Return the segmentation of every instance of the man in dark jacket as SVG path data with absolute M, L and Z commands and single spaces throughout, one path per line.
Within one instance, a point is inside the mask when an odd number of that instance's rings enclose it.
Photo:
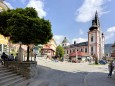
M 8 61 L 8 55 L 4 54 L 6 53 L 4 51 L 1 56 L 1 57 L 3 61 L 5 66 L 5 61 Z

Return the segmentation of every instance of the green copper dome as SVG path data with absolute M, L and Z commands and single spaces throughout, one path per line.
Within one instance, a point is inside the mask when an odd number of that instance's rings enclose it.
M 69 42 L 66 37 L 65 37 L 63 41 L 61 42 L 64 43 L 69 43 Z

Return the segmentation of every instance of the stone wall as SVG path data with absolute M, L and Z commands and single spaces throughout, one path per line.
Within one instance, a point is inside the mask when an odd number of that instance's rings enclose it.
M 7 67 L 22 75 L 28 79 L 29 78 L 33 78 L 37 76 L 37 62 L 33 61 L 29 62 L 24 61 L 26 62 L 20 62 L 20 63 L 16 61 L 8 61 L 5 63 L 5 67 Z

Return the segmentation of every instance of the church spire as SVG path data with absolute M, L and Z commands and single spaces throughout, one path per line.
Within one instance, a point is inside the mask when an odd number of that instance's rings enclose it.
M 95 19 L 98 19 L 98 14 L 96 9 L 95 15 Z
M 92 30 L 96 29 L 100 30 L 100 24 L 98 16 L 98 13 L 96 9 L 94 20 L 93 18 L 92 22 L 92 26 L 88 29 L 90 30 Z
M 99 23 L 98 13 L 96 9 L 95 16 L 95 22 L 98 27 L 100 27 L 100 21 Z

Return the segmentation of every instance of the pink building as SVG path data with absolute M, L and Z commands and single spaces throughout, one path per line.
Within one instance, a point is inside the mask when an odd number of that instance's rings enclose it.
M 97 11 L 96 10 L 95 17 L 92 21 L 92 25 L 89 29 L 88 34 L 88 41 L 86 42 L 78 43 L 77 44 L 75 40 L 74 43 L 75 44 L 69 44 L 69 43 L 66 37 L 64 39 L 62 42 L 62 46 L 64 47 L 65 51 L 65 57 L 69 57 L 70 54 L 74 52 L 77 52 L 78 51 L 87 53 L 91 56 L 95 55 L 99 58 L 97 59 L 102 59 L 102 58 L 104 55 L 104 35 L 101 30 L 100 24 Z

